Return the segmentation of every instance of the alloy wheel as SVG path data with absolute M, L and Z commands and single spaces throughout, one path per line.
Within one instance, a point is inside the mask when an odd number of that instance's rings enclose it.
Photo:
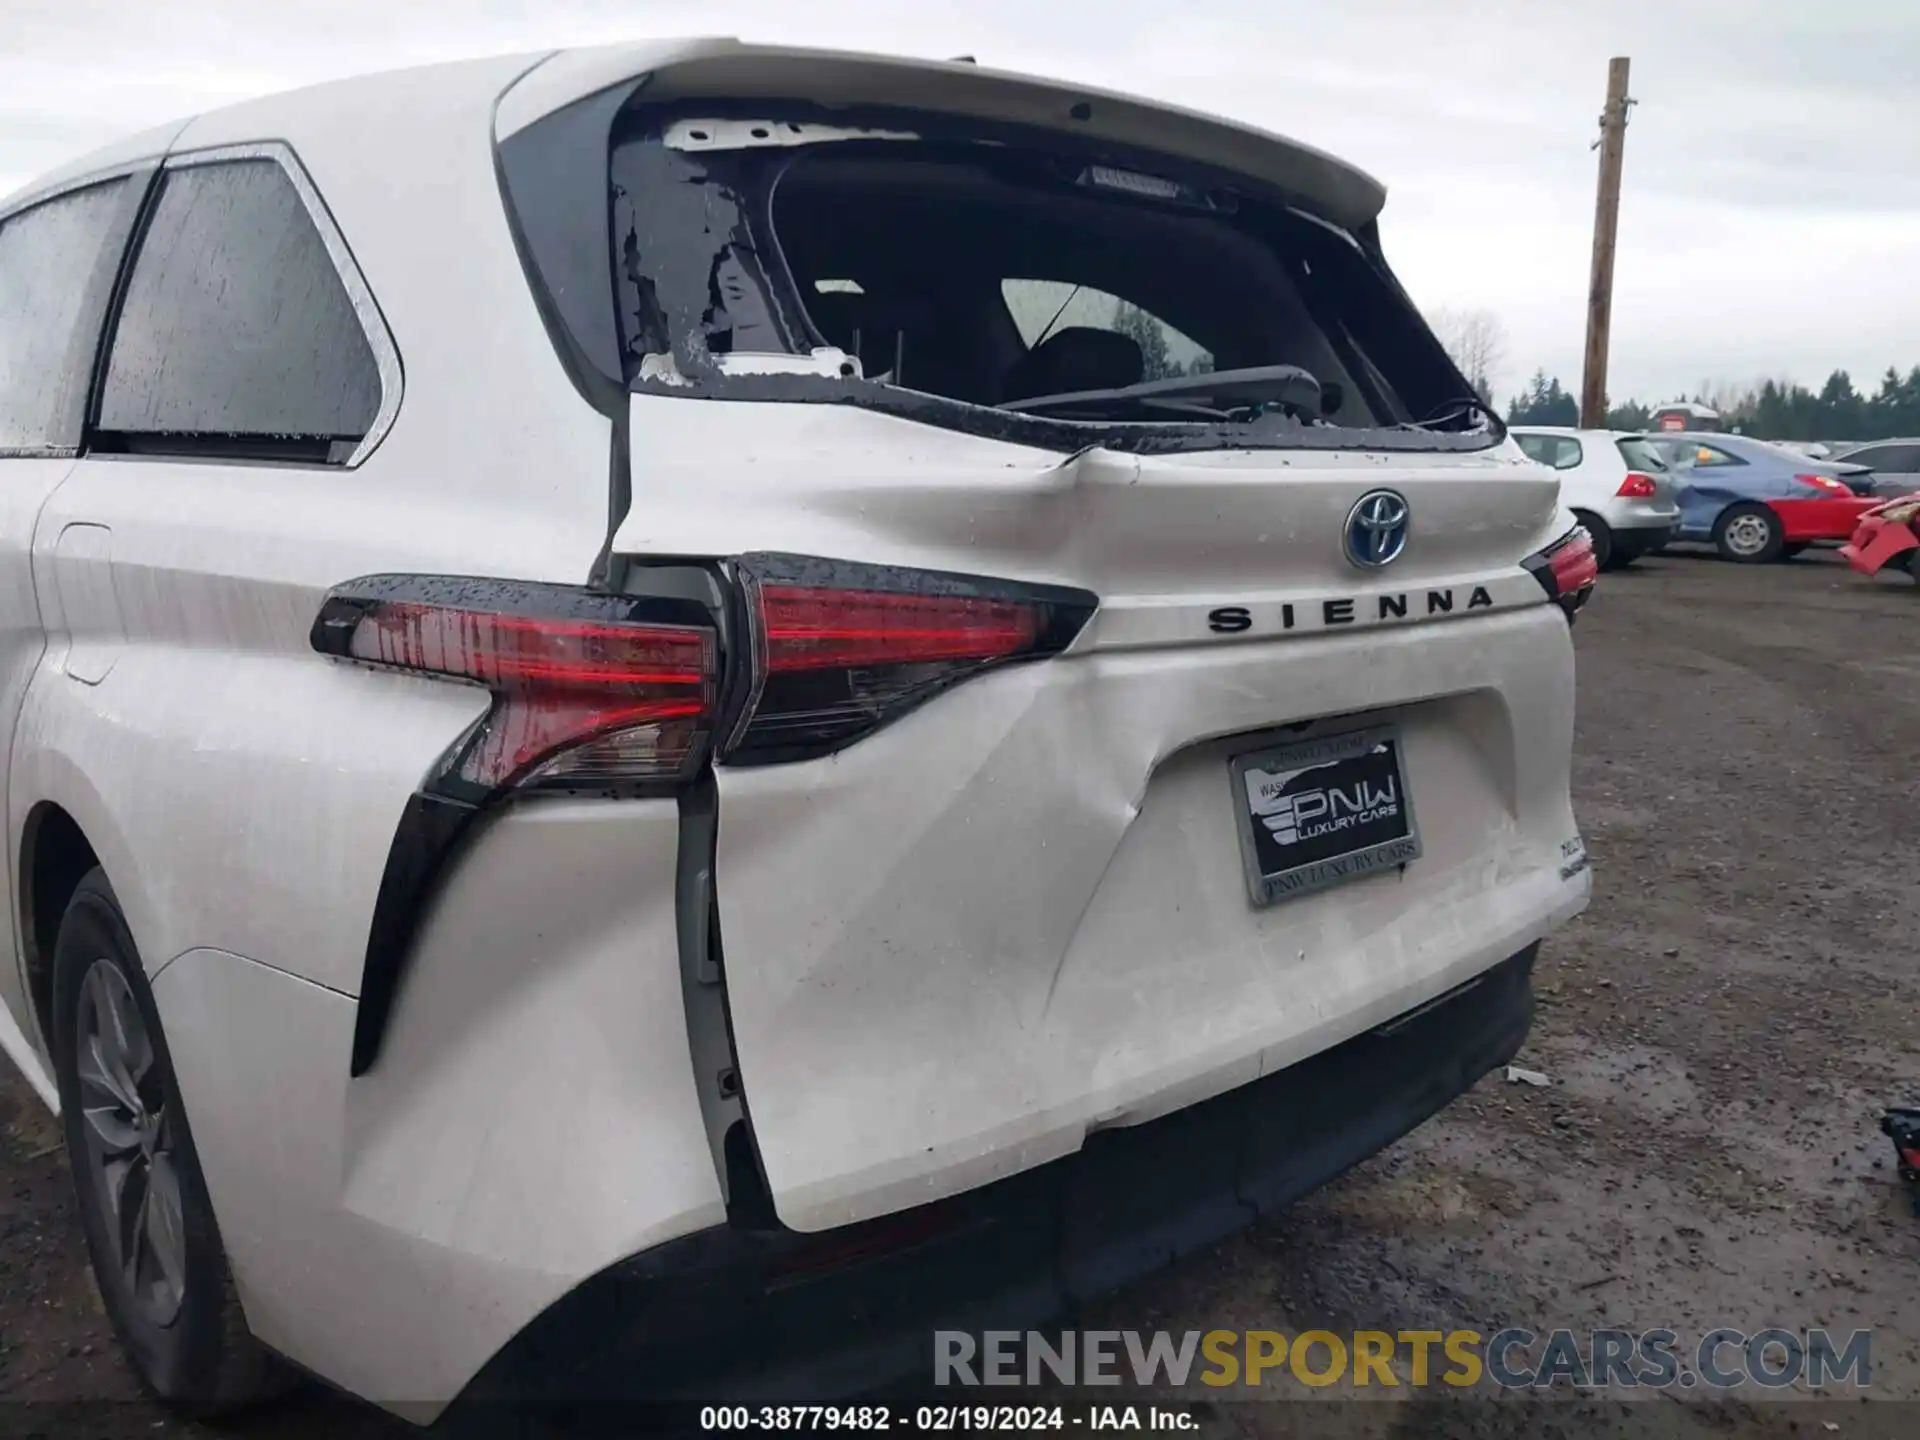
M 186 1238 L 171 1111 L 152 1040 L 127 980 L 115 962 L 103 957 L 92 962 L 83 980 L 77 1009 L 75 1057 L 86 1143 L 85 1172 L 99 1197 L 117 1267 L 135 1309 L 155 1327 L 169 1326 L 179 1314 L 185 1290 Z

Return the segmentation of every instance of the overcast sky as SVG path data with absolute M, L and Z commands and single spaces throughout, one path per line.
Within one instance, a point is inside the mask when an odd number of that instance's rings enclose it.
M 1422 307 L 1488 308 L 1505 326 L 1508 352 L 1494 379 L 1505 396 L 1538 365 L 1578 388 L 1595 178 L 1594 141 L 1609 55 L 1631 55 L 1636 106 L 1627 142 L 1610 393 L 1656 401 L 1707 382 L 1790 376 L 1814 385 L 1839 366 L 1870 386 L 1889 365 L 1920 365 L 1920 3 L 1910 0 L 1297 0 L 937 0 L 671 3 L 667 0 L 255 0 L 0 0 L 0 193 L 119 135 L 235 100 L 340 75 L 440 59 L 656 35 L 714 34 L 931 56 L 976 55 L 983 64 L 1070 78 L 1224 113 L 1316 144 L 1370 169 L 1390 190 L 1382 227 L 1390 259 Z

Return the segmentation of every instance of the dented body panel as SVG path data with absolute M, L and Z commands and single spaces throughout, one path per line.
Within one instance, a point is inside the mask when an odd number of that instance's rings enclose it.
M 1847 543 L 1841 547 L 1840 554 L 1856 572 L 1870 576 L 1890 567 L 1907 568 L 1920 583 L 1920 569 L 1915 568 L 1914 557 L 1920 554 L 1920 493 L 1885 502 L 1861 515 Z
M 1578 912 L 1590 881 L 1563 872 L 1573 691 L 1567 626 L 1515 558 L 1565 532 L 1555 484 L 1511 450 L 1395 466 L 1392 479 L 1413 506 L 1419 544 L 1379 579 L 1361 576 L 1338 549 L 1344 517 L 1383 472 L 1379 457 L 1231 452 L 1150 458 L 1090 450 L 1069 459 L 847 408 L 634 398 L 633 428 L 650 438 L 614 548 L 621 555 L 770 547 L 1082 587 L 1101 596 L 1100 610 L 1065 657 L 972 681 L 839 755 L 799 765 L 719 770 L 718 888 L 735 1043 L 760 1153 L 782 1221 L 803 1231 L 842 1225 L 968 1189 L 1076 1150 L 1090 1129 L 1145 1120 L 1289 1064 L 1446 991 Z M 1361 718 L 1398 725 L 1427 854 L 1420 865 L 1256 912 L 1245 901 L 1226 762 L 1297 725 L 1311 735 L 1357 728 Z
M 1573 652 L 1545 552 L 1572 529 L 1552 478 L 1452 399 L 1442 351 L 1421 377 L 1453 412 L 1370 410 L 1364 426 L 1273 409 L 1215 409 L 1203 424 L 1070 421 L 880 383 L 805 334 L 792 297 L 761 287 L 757 237 L 695 136 L 654 152 L 607 224 L 612 156 L 588 149 L 586 236 L 635 238 L 554 286 L 541 249 L 580 237 L 515 208 L 515 146 L 561 115 L 598 146 L 631 96 L 668 106 L 791 101 L 1046 132 L 1243 176 L 1370 265 L 1387 309 L 1405 299 L 1377 256 L 1378 182 L 1311 147 L 1171 107 L 959 65 L 691 40 L 500 58 L 341 82 L 195 117 L 75 163 L 67 179 L 136 164 L 181 170 L 221 157 L 276 164 L 299 192 L 378 369 L 378 423 L 304 451 L 193 449 L 207 434 L 85 435 L 73 455 L 0 458 L 0 699 L 14 950 L 0 965 L 0 1043 L 50 1102 L 47 961 L 29 914 L 36 826 L 62 815 L 109 878 L 153 989 L 238 1295 L 257 1336 L 312 1373 L 419 1419 L 435 1416 L 499 1350 L 596 1273 L 716 1229 L 791 1239 L 986 1185 L 1323 1052 L 1517 958 L 1585 903 L 1589 876 L 1568 801 Z M 470 673 L 384 668 L 319 640 L 326 603 L 368 576 L 668 597 L 702 615 L 699 723 L 753 718 L 767 640 L 748 557 L 771 553 L 822 575 L 931 572 L 940 598 L 1026 621 L 1029 630 L 821 757 L 744 764 L 716 723 L 670 784 L 573 796 L 494 795 L 423 891 L 378 1066 L 350 1069 L 378 910 L 414 802 L 491 715 L 495 692 Z M 1231 761 L 1303 739 L 1377 729 L 1394 736 L 1419 829 L 1418 860 L 1266 907 L 1249 901 Z M 1394 556 L 1356 558 L 1360 505 L 1383 494 L 1411 508 Z M 725 243 L 696 255 L 656 243 L 660 227 L 711 222 Z M 614 338 L 653 306 L 663 343 L 622 350 Z M 1027 646 L 1049 605 L 1074 610 L 1055 647 Z M 845 709 L 879 708 L 860 662 Z M 846 121 L 857 144 L 910 133 Z

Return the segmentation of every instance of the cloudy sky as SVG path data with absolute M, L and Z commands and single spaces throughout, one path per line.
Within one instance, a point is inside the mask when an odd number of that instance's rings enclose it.
M 1787 375 L 1815 385 L 1836 366 L 1870 384 L 1889 365 L 1920 365 L 1920 7 L 1911 0 L 1169 0 L 782 0 L 548 0 L 540 5 L 474 0 L 0 0 L 0 192 L 118 135 L 227 102 L 329 77 L 447 58 L 657 35 L 715 34 L 932 56 L 976 55 L 983 64 L 1065 77 L 1213 110 L 1301 138 L 1363 165 L 1390 188 L 1383 229 L 1390 258 L 1421 305 L 1495 312 L 1508 341 L 1495 383 L 1507 394 L 1538 365 L 1578 386 L 1595 174 L 1594 140 L 1610 54 L 1631 55 L 1636 106 L 1628 137 L 1610 392 L 1654 401 L 1708 383 Z

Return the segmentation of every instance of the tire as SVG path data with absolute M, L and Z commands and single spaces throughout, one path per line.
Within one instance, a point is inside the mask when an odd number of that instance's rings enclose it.
M 1712 540 L 1722 558 L 1733 562 L 1753 564 L 1778 562 L 1784 549 L 1784 531 L 1778 516 L 1765 505 L 1753 502 L 1742 502 L 1728 507 L 1719 514 L 1713 527 Z
M 1810 542 L 1793 542 L 1782 545 L 1782 558 L 1786 560 L 1793 559 L 1810 548 Z
M 1602 571 L 1615 568 L 1623 562 L 1616 561 L 1612 532 L 1609 526 L 1596 515 L 1585 511 L 1575 511 L 1576 518 L 1589 533 L 1597 567 Z
M 292 1375 L 247 1331 L 178 1091 L 159 1016 L 136 948 L 104 871 L 96 868 L 81 880 L 61 921 L 53 957 L 53 1044 L 63 1126 L 78 1207 L 98 1287 L 109 1318 L 139 1381 L 159 1399 L 198 1419 L 227 1415 L 287 1387 Z M 121 1204 L 109 1201 L 109 1175 L 116 1176 Z M 122 1225 L 127 1203 L 137 1194 L 133 1216 Z M 121 1258 L 133 1254 L 132 1278 Z

